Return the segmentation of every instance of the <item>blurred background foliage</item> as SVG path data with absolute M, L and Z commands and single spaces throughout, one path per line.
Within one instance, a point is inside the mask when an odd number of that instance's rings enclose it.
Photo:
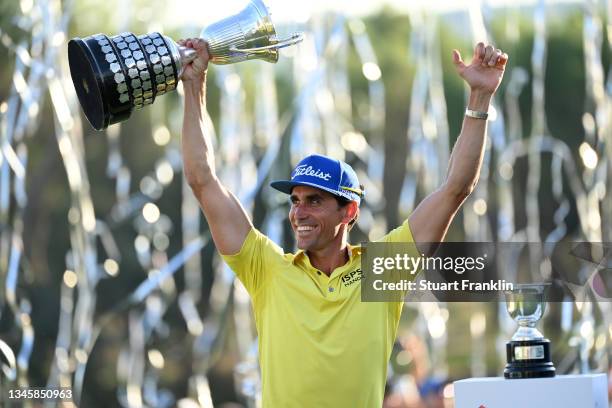
M 24 220 L 24 275 L 20 287 L 33 302 L 32 317 L 36 335 L 35 347 L 30 363 L 32 385 L 44 386 L 53 356 L 58 327 L 59 288 L 66 266 L 66 252 L 70 248 L 68 214 L 70 194 L 56 140 L 52 132 L 54 119 L 46 96 L 33 134 L 26 141 L 29 152 L 27 188 L 29 199 Z M 389 7 L 385 7 L 363 19 L 380 67 L 385 90 L 386 117 L 383 137 L 386 157 L 384 178 L 385 212 L 388 227 L 398 225 L 407 214 L 401 213 L 399 202 L 406 157 L 409 149 L 407 134 L 410 95 L 415 73 L 415 60 L 410 56 L 409 45 L 412 31 L 409 17 Z M 548 7 L 548 49 L 545 79 L 547 125 L 553 137 L 562 140 L 570 147 L 577 163 L 582 163 L 577 150 L 584 139 L 582 116 L 585 109 L 585 72 L 583 50 L 583 12 L 579 4 Z M 162 1 L 133 1 L 130 16 L 116 15 L 117 2 L 78 0 L 71 3 L 70 37 L 128 30 L 139 34 L 150 31 L 152 21 L 159 19 L 159 29 L 174 39 L 198 34 L 199 27 L 164 26 L 163 18 L 155 14 Z M 152 114 L 171 129 L 171 144 L 180 143 L 181 100 L 178 92 L 165 96 L 153 106 L 136 112 L 120 128 L 121 152 L 132 173 L 132 180 L 140 180 L 153 169 L 164 148 L 153 142 Z M 489 10 L 490 30 L 496 44 L 510 55 L 509 68 L 522 67 L 527 71 L 529 80 L 519 98 L 522 117 L 522 138 L 530 136 L 532 123 L 531 56 L 534 39 L 531 8 L 508 7 Z M 466 91 L 462 80 L 455 74 L 451 59 L 452 48 L 460 49 L 465 60 L 471 58 L 473 46 L 457 12 L 437 16 L 446 103 L 452 144 L 460 130 L 465 105 Z M 127 315 L 118 315 L 106 326 L 92 354 L 85 385 L 88 391 L 82 406 L 115 406 L 117 352 L 127 330 Z M 136 260 L 133 248 L 136 232 L 130 222 L 116 224 L 108 220 L 122 255 L 119 275 L 101 282 L 98 288 L 98 309 L 101 314 L 126 297 L 147 276 Z M 166 357 L 160 382 L 178 395 L 186 395 L 192 360 L 184 325 L 175 302 L 164 316 L 170 331 L 169 337 L 155 345 Z M 449 338 L 448 356 L 449 378 L 470 377 L 469 355 L 471 351 L 468 316 L 476 309 L 485 311 L 489 328 L 496 328 L 497 309 L 476 304 L 451 304 L 448 324 Z M 96 214 L 109 214 L 115 201 L 115 184 L 106 174 L 108 154 L 107 138 L 101 133 L 93 131 L 83 117 L 86 162 Z M 16 56 L 6 43 L 7 35 L 15 44 L 30 37 L 22 15 L 23 2 L 6 1 L 0 3 L 0 25 L 4 46 L 0 46 L 0 101 L 7 100 Z M 223 354 L 211 371 L 210 379 L 213 399 L 217 404 L 237 400 L 232 383 L 232 368 L 237 362 L 235 338 L 241 335 L 231 327 L 224 339 Z M 170 256 L 182 249 L 180 211 L 183 178 L 177 173 L 156 204 L 174 222 L 167 251 Z M 360 129 L 369 92 L 356 51 L 352 47 L 348 53 L 353 117 L 348 119 L 369 139 L 367 127 Z M 276 79 L 279 116 L 290 115 L 295 106 L 292 74 L 282 59 L 277 66 Z M 208 109 L 218 129 L 220 91 L 216 81 L 217 67 L 209 68 L 208 91 Z M 252 110 L 256 102 L 251 91 L 258 78 L 252 67 L 262 62 L 247 62 L 240 70 L 247 97 L 247 107 Z M 502 368 L 495 347 L 495 331 L 487 330 L 487 375 L 500 375 Z M 20 333 L 14 332 L 11 313 L 3 313 L 0 322 L 0 337 L 17 348 Z M 544 195 L 540 205 L 543 226 L 551 226 L 555 204 Z M 205 315 L 212 277 L 204 267 L 204 290 L 201 311 Z M 610 73 L 610 44 L 604 39 L 601 50 L 604 73 Z M 461 213 L 453 224 L 449 237 L 453 241 L 463 239 Z M 577 224 L 574 202 L 567 221 L 570 236 L 576 230 Z M 519 194 L 515 199 L 517 207 L 516 225 L 526 224 Z M 558 327 L 553 324 L 542 331 L 557 345 Z M 367 239 L 367 233 L 357 228 L 350 239 L 355 243 Z M 205 265 L 212 263 L 213 249 L 209 246 L 203 252 Z M 498 101 L 503 101 L 508 81 L 507 77 L 498 93 Z M 403 321 L 408 322 L 415 318 L 415 310 L 404 311 Z M 488 202 L 490 217 L 496 214 L 494 202 Z M 411 370 L 408 364 L 394 367 L 399 372 Z M 176 276 L 177 287 L 184 285 L 180 271 Z M 255 220 L 261 219 L 263 214 L 255 212 Z M 261 155 L 261 145 L 252 148 Z M 610 38 L 610 33 L 604 32 L 603 39 Z M 262 208 L 260 196 L 256 208 Z M 289 240 L 285 249 L 293 248 Z

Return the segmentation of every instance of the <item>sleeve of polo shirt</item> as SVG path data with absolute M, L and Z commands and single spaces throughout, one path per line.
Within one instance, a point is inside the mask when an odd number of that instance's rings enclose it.
M 231 255 L 221 255 L 223 259 L 234 272 L 239 280 L 241 281 L 251 296 L 254 296 L 258 290 L 266 281 L 270 276 L 271 262 L 275 257 L 283 256 L 283 252 L 281 248 L 255 228 L 251 228 L 239 252 Z
M 407 218 L 400 226 L 391 231 L 376 242 L 399 243 L 404 243 L 408 244 L 407 250 L 412 257 L 419 257 L 420 255 L 413 238 Z M 393 316 L 394 323 L 397 328 L 403 307 L 404 301 L 400 302 L 388 302 L 389 306 L 389 309 Z
M 390 242 L 407 243 L 411 243 L 414 251 L 418 253 L 409 224 L 408 219 L 406 219 L 400 226 L 391 231 L 387 234 L 377 241 L 380 242 Z

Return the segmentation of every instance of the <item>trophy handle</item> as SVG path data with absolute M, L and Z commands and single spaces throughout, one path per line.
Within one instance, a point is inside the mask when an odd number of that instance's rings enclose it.
M 303 33 L 294 33 L 289 37 L 274 44 L 259 47 L 247 48 L 239 48 L 235 46 L 231 46 L 229 49 L 233 52 L 248 53 L 257 53 L 272 49 L 276 50 L 290 46 L 298 43 L 303 40 Z
M 289 37 L 274 44 L 259 47 L 247 48 L 239 48 L 235 46 L 229 47 L 229 51 L 247 54 L 255 54 L 262 53 L 268 50 L 276 50 L 296 44 L 303 41 L 303 33 L 294 33 Z M 193 61 L 197 56 L 196 50 L 174 43 L 179 53 L 179 59 L 181 66 L 180 73 L 182 73 L 182 67 L 183 67 Z

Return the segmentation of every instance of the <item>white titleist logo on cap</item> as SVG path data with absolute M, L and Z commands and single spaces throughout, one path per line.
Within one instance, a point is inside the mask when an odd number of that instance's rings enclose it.
M 312 166 L 301 165 L 297 166 L 292 177 L 292 179 L 298 176 L 303 175 L 315 177 L 328 181 L 331 179 L 331 175 L 329 173 L 325 173 L 319 169 L 313 169 Z

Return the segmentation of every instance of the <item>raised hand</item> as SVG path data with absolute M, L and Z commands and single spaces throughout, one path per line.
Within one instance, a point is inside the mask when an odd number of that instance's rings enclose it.
M 188 48 L 194 49 L 197 53 L 198 57 L 183 68 L 183 72 L 181 76 L 181 81 L 202 81 L 205 76 L 210 56 L 208 52 L 208 45 L 202 38 L 191 38 L 184 40 L 182 39 L 178 41 L 178 44 Z
M 508 55 L 499 49 L 495 49 L 492 45 L 485 45 L 480 41 L 475 48 L 473 58 L 469 65 L 465 64 L 458 49 L 453 50 L 453 61 L 458 73 L 467 83 L 473 91 L 493 94 L 497 89 L 502 79 L 508 59 Z

